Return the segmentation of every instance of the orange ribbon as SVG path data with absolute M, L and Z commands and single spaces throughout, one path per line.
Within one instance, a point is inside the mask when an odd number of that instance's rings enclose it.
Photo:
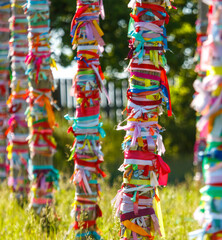
M 126 221 L 121 222 L 125 227 L 138 234 L 142 236 L 148 237 L 151 240 L 155 239 L 154 238 L 154 236 L 153 236 L 148 233 L 141 227 L 135 224 L 128 220 L 124 220 Z

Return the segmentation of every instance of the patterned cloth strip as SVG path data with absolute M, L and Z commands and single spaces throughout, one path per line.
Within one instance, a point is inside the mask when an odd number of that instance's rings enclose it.
M 74 172 L 71 179 L 75 186 L 75 196 L 73 204 L 73 208 L 71 214 L 74 220 L 69 229 L 75 229 L 75 239 L 87 240 L 88 238 L 93 239 L 101 239 L 100 235 L 97 230 L 96 219 L 103 215 L 98 205 L 98 197 L 100 194 L 100 187 L 98 181 L 99 176 L 105 177 L 105 173 L 101 170 L 100 165 L 103 161 L 103 154 L 101 150 L 100 137 L 105 137 L 105 133 L 102 127 L 102 122 L 99 121 L 100 117 L 100 91 L 104 91 L 109 101 L 108 95 L 103 83 L 104 79 L 100 64 L 99 59 L 103 51 L 104 42 L 102 38 L 103 33 L 99 25 L 99 14 L 104 19 L 104 12 L 102 0 L 78 0 L 76 12 L 71 23 L 71 33 L 73 49 L 77 49 L 77 54 L 75 58 L 77 62 L 77 70 L 73 82 L 72 92 L 77 100 L 77 105 L 74 117 L 65 116 L 66 119 L 73 121 L 73 125 L 67 131 L 72 132 L 75 138 L 70 159 L 74 159 Z
M 53 102 L 51 92 L 54 88 L 53 83 L 53 78 L 51 70 L 51 66 L 55 66 L 55 62 L 51 57 L 49 42 L 50 37 L 49 34 L 50 27 L 49 12 L 49 1 L 45 0 L 41 1 L 32 0 L 27 2 L 24 8 L 28 21 L 28 38 L 29 52 L 26 58 L 25 62 L 27 65 L 26 73 L 28 77 L 29 86 L 28 99 L 29 106 L 25 112 L 30 134 L 28 138 L 30 150 L 30 155 L 31 161 L 29 165 L 29 170 L 32 177 L 31 194 L 31 201 L 30 206 L 35 209 L 37 213 L 41 212 L 42 208 L 48 205 L 52 205 L 54 201 L 53 196 L 54 189 L 58 187 L 58 180 L 59 176 L 58 172 L 53 165 L 53 156 L 56 150 L 56 144 L 53 135 L 53 130 L 56 125 L 52 106 Z
M 28 83 L 28 77 L 25 73 L 26 69 L 25 60 L 28 53 L 28 47 L 27 30 L 28 26 L 27 19 L 24 13 L 23 6 L 27 1 L 22 0 L 13 0 L 11 3 L 11 16 L 9 20 L 11 36 L 9 43 L 9 51 L 11 59 L 12 80 L 11 81 L 11 94 L 8 99 L 7 104 L 10 116 L 8 122 L 8 127 L 7 131 L 8 143 L 7 149 L 8 155 L 8 159 L 10 163 L 10 174 L 8 180 L 8 184 L 15 193 L 18 200 L 27 199 L 29 188 L 28 168 L 29 156 L 29 148 L 27 139 L 29 132 L 26 120 L 25 112 L 28 105 L 26 101 L 27 97 Z
M 166 63 L 165 53 L 168 48 L 165 25 L 169 22 L 169 16 L 166 10 L 167 6 L 171 8 L 171 3 L 168 1 L 159 1 L 131 0 L 127 7 L 132 9 L 130 16 L 128 31 L 130 51 L 128 55 L 129 63 L 128 69 L 129 75 L 129 87 L 127 91 L 127 97 L 128 101 L 126 109 L 127 117 L 123 122 L 118 125 L 117 130 L 125 130 L 126 134 L 122 146 L 124 153 L 124 161 L 119 170 L 123 172 L 123 181 L 122 186 L 113 200 L 113 203 L 116 210 L 116 214 L 120 219 L 121 224 L 120 235 L 121 240 L 137 240 L 154 239 L 155 234 L 165 237 L 158 193 L 158 185 L 166 186 L 170 169 L 168 165 L 164 162 L 161 156 L 165 151 L 161 134 L 164 130 L 158 122 L 159 115 L 161 115 L 166 107 L 168 116 L 172 115 L 169 87 L 165 69 Z
M 9 67 L 9 57 L 8 59 L 9 51 L 9 47 L 8 43 L 10 35 L 9 25 L 8 20 L 10 16 L 10 1 L 8 0 L 1 0 L 0 3 L 0 181 L 5 180 L 8 170 L 8 162 L 6 161 L 7 157 L 6 147 L 7 145 L 7 139 L 5 133 L 5 132 L 7 128 L 7 117 L 8 119 L 6 102 L 8 97 L 8 88 L 10 76 Z
M 199 157 L 202 158 L 203 174 L 204 182 L 205 186 L 200 189 L 201 197 L 200 205 L 194 213 L 194 217 L 203 228 L 189 234 L 190 239 L 196 239 L 200 240 L 207 239 L 217 240 L 222 238 L 222 158 L 222 80 L 222 1 L 206 1 L 209 5 L 208 19 L 207 38 L 203 43 L 201 52 L 200 67 L 201 71 L 206 71 L 206 78 L 205 76 L 201 82 L 198 78 L 194 84 L 196 92 L 196 96 L 194 100 L 200 99 L 196 104 L 197 109 L 201 116 L 197 124 L 198 131 L 206 131 L 207 135 L 206 136 L 207 145 L 205 151 L 199 153 Z

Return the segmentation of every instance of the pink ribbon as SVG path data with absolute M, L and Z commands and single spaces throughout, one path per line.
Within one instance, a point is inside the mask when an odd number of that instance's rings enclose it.
M 80 183 L 80 187 L 81 185 L 83 189 L 86 194 L 87 194 L 86 192 L 86 188 L 88 192 L 91 196 L 92 192 L 92 191 L 89 185 L 87 178 L 85 174 L 85 172 L 83 168 L 79 168 L 81 169 L 78 169 L 74 176 L 73 182 L 74 181 Z
M 105 44 L 105 43 L 99 34 L 94 25 L 92 22 L 93 21 L 88 22 L 90 23 L 93 34 L 98 43 L 98 46 L 99 44 L 102 48 Z
M 111 103 L 109 102 L 111 102 L 107 91 L 103 83 L 103 81 L 99 73 L 99 72 L 96 67 L 93 63 L 89 63 L 89 66 L 90 64 L 96 74 L 98 79 L 99 80 L 101 85 L 102 85 L 103 90 L 105 94 L 109 104 Z
M 129 121 L 128 120 L 127 125 L 123 126 L 118 125 L 117 128 L 117 130 L 124 130 L 126 131 L 132 129 L 130 128 L 134 128 L 133 136 L 132 139 L 131 146 L 135 146 L 137 138 L 141 136 L 141 128 L 144 127 L 148 127 L 152 125 L 157 124 L 156 120 L 154 123 L 154 121 L 150 122 L 139 122 L 133 121 Z
M 135 22 L 135 28 L 139 27 L 141 28 L 145 28 L 143 29 L 154 31 L 156 33 L 163 34 L 163 29 L 155 24 L 151 23 L 143 22 Z

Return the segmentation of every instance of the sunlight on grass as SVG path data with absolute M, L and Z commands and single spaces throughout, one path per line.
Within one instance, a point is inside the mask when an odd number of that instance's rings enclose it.
M 34 240 L 51 239 L 49 240 L 63 239 L 67 231 L 72 220 L 70 216 L 71 205 L 74 197 L 74 190 L 67 177 L 63 176 L 62 175 L 60 183 L 61 190 L 55 193 L 56 202 L 55 207 L 56 208 L 57 220 L 55 220 L 53 213 L 49 213 L 47 224 L 48 234 L 44 229 L 44 219 L 36 216 L 32 211 L 28 210 L 28 205 L 24 205 L 23 208 L 19 206 L 4 182 L 0 187 L 1 196 L 0 201 L 0 239 L 14 240 L 15 239 Z M 190 176 L 186 181 L 175 186 L 173 185 L 168 185 L 167 187 L 160 190 L 161 203 L 167 240 L 187 240 L 187 233 L 198 228 L 198 224 L 193 220 L 192 215 L 196 207 L 198 206 L 199 198 L 198 188 L 193 183 L 193 182 Z M 104 240 L 115 240 L 119 239 L 118 233 L 119 231 L 119 221 L 115 218 L 113 210 L 110 202 L 116 194 L 117 190 L 120 186 L 120 182 L 111 188 L 103 181 L 101 182 L 102 192 L 99 202 L 101 208 L 103 212 L 103 217 L 97 220 L 98 226 L 102 234 Z M 69 240 L 74 239 L 74 233 L 72 230 L 66 239 Z M 158 240 L 161 238 L 157 237 L 156 239 Z

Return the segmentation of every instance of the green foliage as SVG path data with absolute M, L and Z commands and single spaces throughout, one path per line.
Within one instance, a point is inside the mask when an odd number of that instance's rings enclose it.
M 68 161 L 68 159 L 70 155 L 70 150 L 72 146 L 74 138 L 71 132 L 69 135 L 67 132 L 69 125 L 70 125 L 66 119 L 64 119 L 64 115 L 68 112 L 65 109 L 64 111 L 58 112 L 55 113 L 56 119 L 57 124 L 58 122 L 59 127 L 55 128 L 54 131 L 54 135 L 57 145 L 57 151 L 54 157 L 54 164 L 56 168 L 60 171 L 68 173 L 71 177 L 72 172 L 73 174 L 74 166 L 73 161 Z
M 27 204 L 22 208 L 18 205 L 16 200 L 12 197 L 10 197 L 10 191 L 7 189 L 6 184 L 0 185 L 0 191 L 1 195 L 0 202 L 0 239 L 15 240 L 13 239 L 32 240 L 36 240 L 40 239 L 49 240 L 64 239 L 70 225 L 73 221 L 70 216 L 71 207 L 74 197 L 74 191 L 73 187 L 65 176 L 60 179 L 64 179 L 60 182 L 61 190 L 55 193 L 56 204 L 55 208 L 58 218 L 56 219 L 52 213 L 53 211 L 48 215 L 50 224 L 48 230 L 48 234 L 44 229 L 42 223 L 46 222 L 44 218 L 36 216 L 32 211 L 27 210 Z M 186 182 L 175 186 L 168 186 L 160 191 L 161 205 L 162 209 L 166 234 L 166 240 L 183 240 L 188 239 L 187 234 L 191 231 L 198 229 L 198 224 L 193 220 L 192 215 L 198 205 L 199 199 L 199 195 L 196 187 L 194 186 L 191 178 L 187 178 Z M 116 183 L 111 189 L 106 183 L 102 182 L 102 195 L 99 204 L 103 212 L 103 217 L 98 219 L 98 226 L 101 231 L 104 240 L 115 240 L 119 239 L 118 233 L 119 231 L 119 221 L 114 216 L 114 211 L 110 202 L 114 197 L 120 185 Z M 75 239 L 73 230 L 65 239 L 68 240 Z M 160 238 L 158 237 L 154 239 L 160 240 Z

